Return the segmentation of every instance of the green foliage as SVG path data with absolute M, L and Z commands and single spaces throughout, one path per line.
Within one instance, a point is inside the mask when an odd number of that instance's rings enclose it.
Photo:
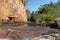
M 39 22 L 38 23 L 41 21 L 51 21 L 55 19 L 57 17 L 55 15 L 49 14 L 35 14 L 34 18 L 35 22 Z
M 40 20 L 43 21 L 50 21 L 56 18 L 55 17 L 55 16 L 51 14 L 41 14 L 40 16 Z
M 35 22 L 35 15 L 34 10 L 31 14 L 31 16 L 30 21 Z
M 29 21 L 31 16 L 30 10 L 26 9 L 27 17 Z
M 58 3 L 52 3 L 52 2 L 49 4 L 45 4 L 41 6 L 43 7 L 38 8 L 38 10 L 34 12 L 30 13 L 29 10 L 27 13 L 29 14 L 28 17 L 30 20 L 30 21 L 34 22 L 45 21 L 49 21 L 53 20 L 58 17 L 60 17 L 60 1 L 56 2 Z M 30 18 L 29 16 L 30 14 Z

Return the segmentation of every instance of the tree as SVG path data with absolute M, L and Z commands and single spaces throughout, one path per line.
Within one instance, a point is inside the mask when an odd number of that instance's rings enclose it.
M 26 12 L 31 15 L 29 16 L 31 17 L 28 17 L 30 21 L 34 22 L 38 22 L 39 23 L 41 21 L 49 21 L 53 20 L 58 17 L 60 17 L 60 6 L 57 1 L 57 3 L 50 2 L 52 3 L 48 4 L 45 4 L 38 8 L 38 10 L 34 12 L 34 10 L 32 13 Z M 59 3 L 60 3 L 60 2 L 59 1 Z
M 57 4 L 58 3 L 60 6 L 60 0 L 58 0 Z
M 51 7 L 55 6 L 54 5 L 52 1 L 51 0 L 50 4 L 47 4 Z
M 35 22 L 35 15 L 34 11 L 32 11 L 30 20 L 31 22 Z
M 27 16 L 28 22 L 30 20 L 31 14 L 29 9 L 26 9 Z

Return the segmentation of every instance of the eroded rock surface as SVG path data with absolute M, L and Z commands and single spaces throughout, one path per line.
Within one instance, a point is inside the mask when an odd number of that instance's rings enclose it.
M 4 38 L 2 39 L 7 38 L 7 39 L 10 38 L 14 40 L 35 40 L 36 37 L 37 39 L 40 38 L 40 35 L 44 35 L 47 34 L 48 35 L 52 33 L 58 33 L 58 30 L 56 29 L 52 29 L 48 27 L 41 27 L 43 26 L 39 27 L 41 26 L 35 26 L 25 27 L 17 26 L 19 27 L 6 28 L 4 28 L 0 29 L 0 38 Z
M 26 0 L 0 0 L 0 19 L 4 21 L 12 21 L 23 22 L 27 22 L 26 11 L 26 9 L 25 4 Z

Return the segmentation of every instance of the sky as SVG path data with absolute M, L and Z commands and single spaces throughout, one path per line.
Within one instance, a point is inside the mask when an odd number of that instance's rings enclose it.
M 41 5 L 47 4 L 51 2 L 52 1 L 54 3 L 58 1 L 56 0 L 28 0 L 26 6 L 28 10 L 29 8 L 30 12 L 38 10 L 38 9 L 40 6 Z

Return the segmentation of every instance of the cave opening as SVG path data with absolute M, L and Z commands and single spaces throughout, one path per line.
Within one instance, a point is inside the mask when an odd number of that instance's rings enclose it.
M 15 17 L 8 17 L 10 22 L 11 22 L 15 21 Z

